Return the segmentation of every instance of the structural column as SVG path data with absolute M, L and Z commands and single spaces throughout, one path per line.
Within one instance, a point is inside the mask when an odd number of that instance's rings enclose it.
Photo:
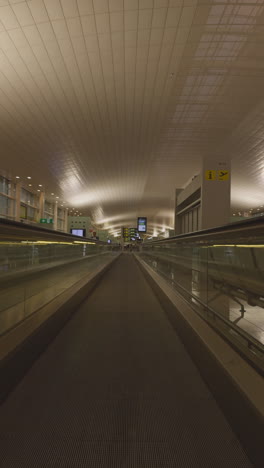
M 9 200 L 7 216 L 11 219 L 17 219 L 15 218 L 16 208 L 16 198 L 15 194 L 16 190 L 16 187 L 14 182 L 10 182 L 9 190 L 8 191 L 8 195 L 12 198 Z
M 230 204 L 231 184 L 230 161 L 223 159 L 210 158 L 204 160 L 203 165 L 201 187 L 201 229 L 205 229 L 212 228 L 224 225 L 230 223 Z M 216 248 L 210 247 L 206 248 L 207 259 L 204 263 L 207 267 L 204 274 L 202 273 L 200 279 L 200 286 L 203 290 L 204 279 L 206 278 L 207 300 L 208 306 L 220 313 L 225 317 L 229 319 L 229 297 L 216 288 L 212 275 L 212 268 L 216 266 L 210 256 L 211 254 L 210 249 L 221 249 L 220 256 L 224 254 L 225 246 Z
M 54 230 L 57 230 L 58 213 L 58 205 L 57 200 L 54 204 L 54 225 L 53 223 Z
M 68 208 L 66 209 L 64 209 L 64 232 L 68 232 Z
M 231 184 L 230 161 L 220 159 L 208 158 L 203 161 L 202 175 L 201 179 L 201 229 L 206 229 L 228 224 L 230 221 L 230 200 Z
M 44 192 L 41 192 L 39 198 L 39 218 L 44 218 L 44 212 L 45 200 L 45 196 Z
M 178 206 L 177 199 L 179 195 L 183 190 L 184 189 L 176 189 L 175 194 L 175 210 L 174 217 L 175 215 L 174 222 L 174 227 L 175 235 L 180 234 L 181 234 L 181 227 L 179 221 L 178 217 L 177 219 L 178 211 L 179 211 Z
M 20 221 L 20 210 L 21 192 L 21 184 L 22 183 L 18 182 L 16 184 L 16 191 L 15 208 L 15 219 L 16 221 Z
M 124 226 L 122 226 L 121 229 L 121 236 L 120 241 L 121 249 L 123 252 L 124 248 L 124 239 L 123 235 L 124 231 Z

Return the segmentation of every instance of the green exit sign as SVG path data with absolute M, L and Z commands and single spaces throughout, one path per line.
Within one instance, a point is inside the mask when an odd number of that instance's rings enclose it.
M 40 223 L 49 224 L 53 224 L 53 219 L 51 219 L 41 218 L 40 221 Z

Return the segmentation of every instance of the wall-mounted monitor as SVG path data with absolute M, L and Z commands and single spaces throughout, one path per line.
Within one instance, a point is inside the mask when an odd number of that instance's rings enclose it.
M 86 235 L 86 229 L 72 229 L 70 230 L 71 234 L 82 237 L 85 237 Z
M 147 218 L 145 217 L 139 217 L 138 220 L 138 232 L 141 233 L 146 233 L 147 231 Z

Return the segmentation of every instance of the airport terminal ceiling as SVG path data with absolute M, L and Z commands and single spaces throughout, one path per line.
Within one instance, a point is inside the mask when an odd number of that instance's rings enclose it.
M 230 158 L 232 162 L 232 206 L 236 209 L 247 209 L 263 204 L 264 160 L 264 0 L 29 0 L 0 0 L 0 120 L 1 172 L 12 178 L 19 176 L 23 183 L 30 181 L 34 190 L 41 184 L 48 198 L 56 197 L 69 208 L 91 215 L 98 226 L 115 230 L 124 225 L 135 225 L 137 216 L 148 216 L 150 228 L 162 229 L 173 225 L 175 187 L 181 187 L 200 170 L 202 158 L 208 156 Z

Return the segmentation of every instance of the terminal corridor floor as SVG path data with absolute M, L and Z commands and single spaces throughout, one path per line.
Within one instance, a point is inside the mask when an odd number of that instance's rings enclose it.
M 88 468 L 196 468 L 248 468 L 252 466 L 236 437 L 175 332 L 132 255 L 122 254 L 91 294 L 2 405 L 0 411 L 0 467 L 7 468 Z

